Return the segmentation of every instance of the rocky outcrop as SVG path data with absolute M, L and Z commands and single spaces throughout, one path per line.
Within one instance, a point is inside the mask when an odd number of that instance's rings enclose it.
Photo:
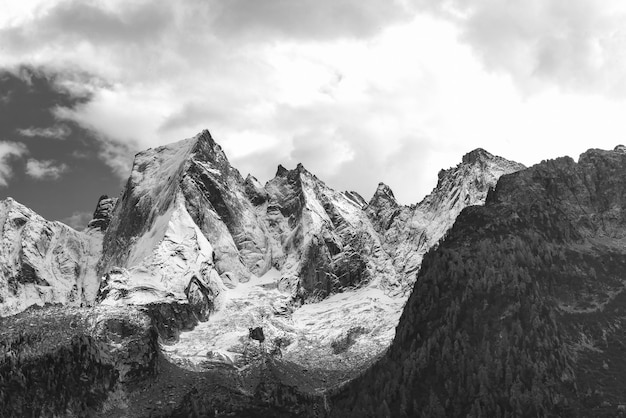
M 377 232 L 383 234 L 389 229 L 394 219 L 403 209 L 398 203 L 390 187 L 381 182 L 378 186 L 376 191 L 366 208 L 368 215 L 372 221 Z
M 191 303 L 165 302 L 155 302 L 142 305 L 139 309 L 150 317 L 153 326 L 157 331 L 159 336 L 164 343 L 171 343 L 177 341 L 181 332 L 192 330 L 198 323 L 200 319 L 204 320 L 208 319 L 201 316 L 204 306 L 198 307 Z
M 19 312 L 34 304 L 59 303 L 74 305 L 90 304 L 94 300 L 98 286 L 98 281 L 95 271 L 95 263 L 99 255 L 100 237 L 78 232 L 59 222 L 49 222 L 9 197 L 0 203 L 0 281 L 0 317 Z
M 103 232 L 107 229 L 110 223 L 113 211 L 118 199 L 116 198 L 110 198 L 106 195 L 102 195 L 99 199 L 91 221 L 87 224 L 87 229 L 91 229 Z
M 622 350 L 625 344 L 623 307 L 626 300 L 624 272 L 626 257 L 623 240 L 626 235 L 626 155 L 618 148 L 614 151 L 590 150 L 581 155 L 577 163 L 569 157 L 550 160 L 516 173 L 502 176 L 483 206 L 472 206 L 463 210 L 439 247 L 427 254 L 398 326 L 396 336 L 388 352 L 378 364 L 334 397 L 333 416 L 619 416 L 626 386 L 619 378 L 626 370 Z

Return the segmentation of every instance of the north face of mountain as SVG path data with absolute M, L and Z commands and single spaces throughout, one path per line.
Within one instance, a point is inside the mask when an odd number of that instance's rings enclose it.
M 623 355 L 626 293 L 623 272 L 626 267 L 626 252 L 623 242 L 626 232 L 626 155 L 618 149 L 614 151 L 591 150 L 581 155 L 577 164 L 569 157 L 547 161 L 523 171 L 503 176 L 483 207 L 473 206 L 463 210 L 444 241 L 426 255 L 416 283 L 399 322 L 395 339 L 385 357 L 369 371 L 335 396 L 333 410 L 335 416 L 613 416 L 619 415 L 625 386 L 626 362 Z

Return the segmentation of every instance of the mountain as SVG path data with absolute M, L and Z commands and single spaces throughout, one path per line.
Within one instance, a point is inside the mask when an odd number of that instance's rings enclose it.
M 398 325 L 395 338 L 386 354 L 370 369 L 335 393 L 332 400 L 332 416 L 616 416 L 623 413 L 623 394 L 626 389 L 624 355 L 626 318 L 623 311 L 626 301 L 624 270 L 626 266 L 626 155 L 620 146 L 613 151 L 590 150 L 581 155 L 577 163 L 568 157 L 545 161 L 528 169 L 501 177 L 494 191 L 489 192 L 484 206 L 471 206 L 462 211 L 442 242 L 427 253 Z
M 0 316 L 10 315 L 22 311 L 33 304 L 58 303 L 79 306 L 92 302 L 95 298 L 99 285 L 99 279 L 96 274 L 95 265 L 100 255 L 102 233 L 89 229 L 84 233 L 78 232 L 59 222 L 50 222 L 12 199 L 8 198 L 0 202 Z
M 437 187 L 419 203 L 410 207 L 398 205 L 390 188 L 381 183 L 370 202 L 367 211 L 383 238 L 383 247 L 393 261 L 394 267 L 401 278 L 403 286 L 407 291 L 411 289 L 425 253 L 442 238 L 448 229 L 452 226 L 461 210 L 468 206 L 484 204 L 489 189 L 494 188 L 500 176 L 525 169 L 523 165 L 491 154 L 479 148 L 464 155 L 461 162 L 456 167 L 439 171 Z
M 354 192 L 337 192 L 329 188 L 300 164 L 293 170 L 289 171 L 280 166 L 275 177 L 265 186 L 269 198 L 266 205 L 257 207 L 267 215 L 269 229 L 274 245 L 272 264 L 282 272 L 282 280 L 291 285 L 302 302 L 309 300 L 319 300 L 332 294 L 376 280 L 384 285 L 394 280 L 394 272 L 387 263 L 388 257 L 381 249 L 381 243 L 378 235 L 371 225 L 363 208 L 365 204 L 364 199 Z
M 194 137 L 137 154 L 128 180 L 120 198 L 101 197 L 87 230 L 81 234 L 59 223 L 50 223 L 24 208 L 32 224 L 45 225 L 64 239 L 54 239 L 53 258 L 44 252 L 28 253 L 25 260 L 15 258 L 3 280 L 47 296 L 20 296 L 24 302 L 2 305 L 6 314 L 18 312 L 30 304 L 61 303 L 144 306 L 157 321 L 165 341 L 181 339 L 172 349 L 181 360 L 206 361 L 206 356 L 196 356 L 198 345 L 228 361 L 245 362 L 248 327 L 264 326 L 268 351 L 281 352 L 285 359 L 310 367 L 338 368 L 350 373 L 368 362 L 388 346 L 424 253 L 441 238 L 464 206 L 482 203 L 500 175 L 518 170 L 524 166 L 492 155 L 481 149 L 468 153 L 456 167 L 439 172 L 439 181 L 433 192 L 417 205 L 404 206 L 397 203 L 390 188 L 381 183 L 369 203 L 355 192 L 336 192 L 299 164 L 293 171 L 279 166 L 275 177 L 262 186 L 253 176 L 242 177 L 207 130 Z M 16 246 L 39 248 L 40 233 L 21 236 L 6 232 L 3 241 Z M 46 266 L 37 269 L 38 288 L 29 283 L 29 275 L 19 275 L 37 262 Z M 212 317 L 189 334 L 180 335 L 179 330 L 188 330 Z M 9 302 L 15 292 L 7 287 L 3 294 Z M 61 256 L 74 260 L 74 264 L 57 260 Z
M 440 241 L 460 210 L 469 205 L 481 204 L 500 176 L 524 167 L 479 149 L 467 154 L 455 168 L 440 171 L 438 185 L 422 202 L 408 207 L 397 203 L 390 188 L 381 183 L 369 203 L 357 193 L 335 191 L 300 164 L 290 170 L 279 165 L 275 177 L 263 185 L 250 175 L 244 178 L 229 162 L 225 154 L 207 130 L 190 139 L 137 153 L 129 178 L 119 198 L 100 197 L 88 228 L 80 233 L 58 222 L 49 222 L 10 199 L 2 201 L 2 247 L 0 291 L 3 316 L 13 314 L 33 304 L 57 303 L 90 306 L 84 312 L 47 308 L 41 313 L 30 310 L 5 323 L 13 330 L 5 342 L 10 347 L 39 342 L 35 334 L 22 341 L 17 330 L 32 319 L 44 326 L 74 322 L 74 315 L 88 319 L 84 334 L 88 341 L 68 330 L 73 345 L 97 352 L 121 375 L 128 374 L 128 364 L 143 364 L 129 338 L 136 333 L 154 342 L 154 330 L 162 343 L 157 350 L 183 370 L 205 371 L 219 365 L 241 372 L 263 399 L 275 399 L 276 393 L 288 393 L 301 400 L 301 389 L 313 394 L 353 377 L 387 350 L 425 252 Z M 249 330 L 260 326 L 263 332 L 263 345 L 249 338 Z M 112 357 L 104 354 L 113 340 L 117 344 Z M 5 357 L 7 370 L 22 367 Z M 108 337 L 101 329 L 110 329 L 116 336 Z M 252 376 L 246 370 L 259 372 L 263 378 Z M 105 382 L 95 382 L 99 391 Z M 299 375 L 304 368 L 309 377 Z M 64 346 L 58 350 L 75 350 Z

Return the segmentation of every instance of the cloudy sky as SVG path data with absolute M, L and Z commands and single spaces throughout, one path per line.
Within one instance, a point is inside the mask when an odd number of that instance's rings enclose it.
M 478 147 L 528 165 L 566 154 L 575 158 L 589 147 L 610 149 L 626 140 L 626 3 L 622 0 L 271 0 L 100 1 L 0 0 L 0 198 L 11 196 L 46 217 L 83 227 L 101 194 L 119 195 L 135 152 L 192 136 L 207 127 L 243 175 L 251 173 L 264 183 L 273 176 L 279 163 L 291 168 L 300 162 L 334 188 L 356 190 L 368 200 L 380 180 L 390 185 L 401 203 L 417 203 L 435 184 L 438 170 L 456 165 L 464 153 Z

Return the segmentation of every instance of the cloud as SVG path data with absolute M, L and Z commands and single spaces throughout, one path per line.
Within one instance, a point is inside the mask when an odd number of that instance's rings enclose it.
M 73 214 L 65 218 L 61 219 L 61 222 L 69 226 L 78 231 L 82 231 L 92 219 L 92 213 L 88 212 L 74 212 Z
M 71 129 L 67 126 L 62 124 L 44 128 L 39 128 L 33 127 L 22 129 L 18 129 L 17 131 L 21 136 L 28 137 L 38 137 L 54 139 L 59 139 L 61 140 L 67 138 L 71 133 Z
M 25 145 L 16 142 L 0 141 L 0 187 L 4 187 L 8 186 L 10 180 L 13 176 L 13 172 L 12 163 L 16 160 L 28 154 L 28 150 Z
M 250 36 L 269 35 L 294 38 L 323 40 L 341 38 L 369 38 L 391 23 L 410 20 L 412 15 L 406 3 L 395 0 L 305 0 L 298 1 L 284 0 L 269 0 L 260 2 L 255 0 L 233 0 L 226 2 L 212 2 L 211 6 L 217 10 L 214 22 L 217 34 L 228 36 Z
M 32 178 L 38 180 L 55 180 L 60 178 L 62 174 L 68 171 L 69 167 L 63 163 L 60 164 L 52 160 L 37 160 L 32 158 L 27 160 L 25 170 L 27 175 Z
M 129 2 L 123 6 L 119 4 L 113 7 L 87 1 L 60 1 L 52 6 L 39 11 L 35 18 L 29 22 L 21 25 L 11 26 L 1 31 L 8 41 L 21 48 L 35 48 L 34 43 L 41 39 L 51 43 L 62 42 L 72 42 L 84 40 L 96 43 L 111 43 L 116 44 L 125 42 L 140 43 L 158 36 L 172 19 L 166 2 Z
M 332 186 L 371 194 L 379 181 L 388 182 L 401 202 L 417 202 L 435 183 L 437 170 L 456 165 L 464 153 L 476 147 L 528 164 L 567 153 L 574 156 L 591 145 L 611 148 L 626 135 L 626 126 L 620 123 L 624 93 L 623 14 L 616 0 L 566 0 L 514 2 L 499 0 L 396 1 L 313 0 L 293 1 L 214 0 L 82 2 L 72 0 L 47 3 L 0 27 L 0 61 L 14 67 L 26 61 L 55 75 L 55 85 L 85 100 L 51 105 L 54 120 L 38 126 L 28 121 L 18 127 L 43 129 L 59 122 L 92 132 L 98 154 L 118 178 L 127 178 L 135 152 L 189 137 L 208 127 L 237 167 L 267 181 L 279 163 L 293 167 L 299 161 Z
M 520 2 L 501 0 L 452 0 L 445 2 L 423 2 L 422 7 L 450 20 L 459 28 L 461 40 L 472 46 L 488 69 L 509 74 L 524 89 L 529 92 L 544 88 L 546 84 L 555 84 L 567 89 L 580 90 L 622 96 L 626 93 L 626 78 L 623 71 L 626 66 L 626 57 L 622 52 L 626 46 L 626 32 L 623 28 L 626 17 L 626 6 L 619 0 L 531 0 Z

